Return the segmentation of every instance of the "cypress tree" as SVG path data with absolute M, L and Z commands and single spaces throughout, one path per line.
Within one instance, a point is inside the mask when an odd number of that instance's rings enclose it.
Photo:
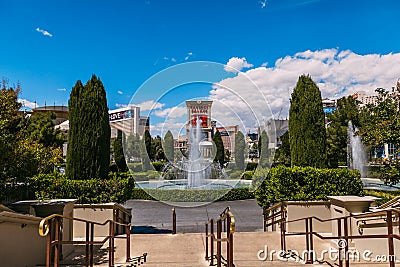
M 212 139 L 215 145 L 217 150 L 216 153 L 214 160 L 216 162 L 220 162 L 218 163 L 222 166 L 224 163 L 225 158 L 224 153 L 224 148 L 223 143 L 220 132 L 217 129 L 217 131 L 214 135 L 213 139 Z
M 167 132 L 164 138 L 164 145 L 163 145 L 165 157 L 166 157 L 167 161 L 173 162 L 174 160 L 174 140 L 171 131 L 167 131 Z
M 265 130 L 263 130 L 260 135 L 259 140 L 258 146 L 259 150 L 259 164 L 260 166 L 265 168 L 268 167 L 269 160 L 270 154 L 271 156 L 271 151 L 269 147 L 269 138 Z
M 289 138 L 291 154 L 291 166 L 309 166 L 321 168 L 326 167 L 327 158 L 326 153 L 326 138 L 325 121 L 320 90 L 310 77 L 311 76 L 301 75 L 292 94 L 291 103 L 289 114 Z
M 117 137 L 114 141 L 113 145 L 114 159 L 117 166 L 119 172 L 123 172 L 127 171 L 127 166 L 124 155 L 122 142 L 123 136 L 122 131 L 118 130 L 117 135 Z
M 83 87 L 81 81 L 77 81 L 71 92 L 69 102 L 69 121 L 70 125 L 68 141 L 67 162 L 67 167 L 66 171 L 69 178 L 74 179 L 107 178 L 110 159 L 110 131 L 108 111 L 105 89 L 100 79 L 93 75 L 91 79 Z
M 149 131 L 147 130 L 145 130 L 143 138 L 144 138 L 144 140 L 146 151 L 148 156 L 152 161 L 154 158 L 154 154 L 155 154 L 153 149 L 152 148 L 152 138 Z
M 234 152 L 235 156 L 235 160 L 236 168 L 240 170 L 244 170 L 245 151 L 245 147 L 246 147 L 244 136 L 242 132 L 240 131 L 237 132 L 235 139 L 235 150 Z

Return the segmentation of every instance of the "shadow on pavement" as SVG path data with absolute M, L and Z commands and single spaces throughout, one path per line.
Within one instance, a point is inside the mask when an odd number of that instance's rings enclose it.
M 131 230 L 131 234 L 168 234 L 172 233 L 172 231 L 167 229 L 160 229 L 153 226 L 132 226 Z

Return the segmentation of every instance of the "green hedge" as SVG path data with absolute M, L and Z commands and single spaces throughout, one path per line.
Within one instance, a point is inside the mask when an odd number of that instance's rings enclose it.
M 65 198 L 78 199 L 76 203 L 103 203 L 112 202 L 123 203 L 131 198 L 132 191 L 134 187 L 134 180 L 129 173 L 110 173 L 108 179 L 98 179 L 76 180 L 67 179 L 66 176 L 58 173 L 53 173 L 51 174 L 40 174 L 30 179 L 30 189 L 34 192 L 36 199 L 60 199 Z
M 161 171 L 162 167 L 164 166 L 165 162 L 153 162 L 151 163 L 156 171 Z
M 135 188 L 131 195 L 132 199 L 157 200 L 173 202 L 211 202 L 217 200 L 222 201 L 228 201 L 250 199 L 254 198 L 253 192 L 250 192 L 248 188 L 234 188 L 228 191 L 226 190 L 171 190 L 149 189 L 144 190 L 144 189 Z
M 378 205 L 381 205 L 396 197 L 400 196 L 400 190 L 394 191 L 378 190 L 368 189 L 364 189 L 364 193 L 365 195 L 374 196 L 380 198 L 377 202 Z
M 327 196 L 332 195 L 363 195 L 363 186 L 360 177 L 359 171 L 354 171 L 342 168 L 334 169 L 319 169 L 311 167 L 291 167 L 278 166 L 270 170 L 266 176 L 265 180 L 255 192 L 256 197 L 260 206 L 266 208 L 275 203 L 282 201 L 286 201 L 290 200 L 295 201 L 301 200 L 305 201 L 312 200 L 327 200 Z

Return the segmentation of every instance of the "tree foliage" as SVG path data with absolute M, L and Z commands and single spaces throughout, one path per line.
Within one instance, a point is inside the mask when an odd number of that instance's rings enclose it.
M 117 133 L 117 137 L 114 141 L 113 145 L 113 149 L 114 159 L 117 166 L 119 172 L 125 172 L 128 170 L 126 162 L 124 155 L 123 146 L 123 135 L 122 131 L 118 130 Z
M 174 139 L 172 134 L 171 131 L 167 131 L 167 133 L 165 134 L 163 146 L 164 150 L 165 158 L 166 156 L 167 161 L 174 162 Z
M 103 85 L 100 79 L 93 75 L 91 79 L 83 86 L 80 80 L 77 81 L 71 92 L 69 102 L 69 122 L 70 127 L 69 132 L 67 156 L 67 174 L 69 178 L 74 179 L 107 178 L 110 158 L 110 131 L 106 93 Z
M 50 172 L 54 170 L 54 166 L 62 160 L 61 153 L 61 149 L 55 145 L 54 125 L 50 120 L 45 123 L 40 120 L 36 121 L 28 119 L 24 112 L 19 112 L 21 105 L 18 101 L 18 95 L 21 89 L 19 83 L 15 89 L 9 87 L 7 81 L 3 80 L 0 91 L 0 183 L 9 182 L 25 182 L 27 178 L 31 177 L 42 172 Z M 32 128 L 42 129 L 42 132 L 46 132 L 49 134 L 39 136 L 30 132 Z
M 222 138 L 220 132 L 219 133 L 218 129 L 214 135 L 213 139 L 212 139 L 216 147 L 216 152 L 214 160 L 214 162 L 218 162 L 221 166 L 223 165 L 225 160 L 224 149 Z
M 369 104 L 362 109 L 362 125 L 359 134 L 363 136 L 363 141 L 375 148 L 381 147 L 386 143 L 390 143 L 398 145 L 400 144 L 400 122 L 399 111 L 400 99 L 398 94 L 390 94 L 390 92 L 382 88 L 375 89 L 378 94 L 376 104 Z
M 269 138 L 267 132 L 264 130 L 262 130 L 259 139 L 258 147 L 259 151 L 259 163 L 260 167 L 265 168 L 271 167 L 270 166 L 271 159 L 272 153 L 272 149 L 269 148 Z
M 286 131 L 281 137 L 281 144 L 279 148 L 277 150 L 275 154 L 274 160 L 274 164 L 277 165 L 291 166 L 290 150 L 289 135 L 289 131 Z
M 326 147 L 326 135 L 324 115 L 321 96 L 321 92 L 310 76 L 301 75 L 292 94 L 291 103 L 289 114 L 289 136 L 291 152 L 291 160 L 292 166 L 300 166 L 325 167 L 327 162 Z
M 245 138 L 242 132 L 240 131 L 239 130 L 235 137 L 235 152 L 234 150 L 236 168 L 240 170 L 244 170 L 245 166 L 245 158 L 246 150 L 245 152 L 246 147 Z
M 332 168 L 336 168 L 340 162 L 345 164 L 347 160 L 348 126 L 349 121 L 352 121 L 352 124 L 357 127 L 360 127 L 360 116 L 359 103 L 355 98 L 351 97 L 343 97 L 337 101 L 337 110 L 330 114 L 327 114 L 329 124 L 327 128 L 327 146 L 328 166 Z

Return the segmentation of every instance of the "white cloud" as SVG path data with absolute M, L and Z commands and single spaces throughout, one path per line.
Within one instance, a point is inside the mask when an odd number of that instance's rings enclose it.
M 276 61 L 275 66 L 267 67 L 260 67 L 241 72 L 235 77 L 225 79 L 214 85 L 210 95 L 211 99 L 217 100 L 226 107 L 220 108 L 213 104 L 213 115 L 223 118 L 230 107 L 249 127 L 255 117 L 251 114 L 261 114 L 262 120 L 267 119 L 268 115 L 266 104 L 259 90 L 265 97 L 275 117 L 287 117 L 292 90 L 296 85 L 299 76 L 303 74 L 309 74 L 319 87 L 323 97 L 338 98 L 362 90 L 369 94 L 374 94 L 374 90 L 379 87 L 390 89 L 394 86 L 400 72 L 400 53 L 383 55 L 375 54 L 360 55 L 348 50 L 342 51 L 335 49 L 326 49 L 322 50 L 299 52 L 292 56 L 287 56 Z M 249 106 L 254 110 L 249 112 Z M 235 61 L 241 63 L 239 59 Z
M 118 108 L 123 108 L 129 106 L 126 104 L 117 103 L 114 105 Z
M 68 89 L 64 88 L 58 88 L 57 91 L 66 91 Z
M 261 1 L 259 1 L 259 2 L 261 6 L 261 8 L 265 8 L 267 4 L 267 1 L 265 0 Z
M 268 63 L 269 62 L 266 62 L 262 63 L 261 67 L 267 67 Z
M 22 99 L 18 99 L 17 101 L 22 104 L 23 107 L 31 108 L 32 109 L 38 107 L 40 106 L 38 105 L 34 102 L 28 101 L 30 100 Z
M 53 37 L 53 35 L 47 31 L 39 28 L 38 26 L 35 30 L 36 30 L 36 31 L 41 33 L 45 36 Z
M 236 57 L 231 57 L 233 58 L 230 58 L 224 69 L 228 72 L 231 72 L 236 73 L 240 71 L 244 68 L 249 68 L 253 67 L 253 64 L 248 63 L 245 57 L 240 58 Z
M 185 61 L 187 61 L 193 54 L 193 52 L 188 52 L 187 56 L 185 57 Z
M 173 62 L 176 62 L 176 59 L 175 58 L 171 58 L 172 63 Z
M 172 119 L 175 118 L 179 118 L 186 114 L 187 113 L 187 109 L 186 107 L 176 106 L 177 107 L 168 108 L 161 110 L 156 110 L 154 114 L 159 117 L 165 118 L 163 117 L 168 117 Z
M 146 101 L 139 104 L 136 104 L 136 106 L 139 106 L 141 110 L 142 111 L 146 111 L 151 110 L 160 109 L 166 105 L 163 103 L 156 102 L 152 100 L 148 100 L 150 101 Z
M 120 95 L 124 94 L 123 93 L 123 92 L 119 90 L 116 92 Z

